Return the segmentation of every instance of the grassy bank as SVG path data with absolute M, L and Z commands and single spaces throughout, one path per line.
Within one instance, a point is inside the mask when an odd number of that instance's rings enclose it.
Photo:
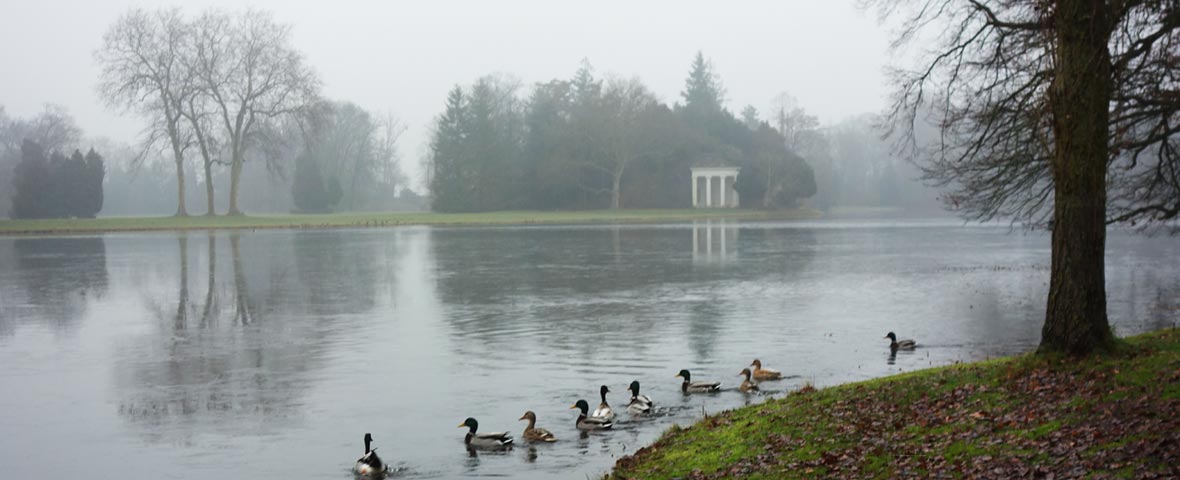
M 793 478 L 816 477 L 885 478 L 908 477 L 935 478 L 1084 478 L 1178 478 L 1180 469 L 1180 330 L 1172 329 L 1127 339 L 1116 353 L 1081 360 L 1031 355 L 933 369 L 819 390 L 807 388 L 780 399 L 715 415 L 687 428 L 674 428 L 652 445 L 618 461 L 610 479 L 725 478 Z
M 90 219 L 7 220 L 0 221 L 0 235 L 86 233 L 121 231 L 294 228 L 341 228 L 380 227 L 402 225 L 506 225 L 671 222 L 703 219 L 761 220 L 766 219 L 802 219 L 819 217 L 819 212 L 812 210 L 769 211 L 725 209 L 658 209 L 636 210 L 617 210 L 563 211 L 515 211 L 476 213 L 386 212 L 378 213 L 351 213 L 316 215 L 225 216 L 155 217 L 113 217 Z

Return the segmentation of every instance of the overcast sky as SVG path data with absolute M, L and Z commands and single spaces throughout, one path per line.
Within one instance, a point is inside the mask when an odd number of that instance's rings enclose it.
M 370 110 L 392 112 L 408 126 L 401 145 L 404 168 L 417 179 L 419 159 L 424 151 L 430 120 L 441 110 L 447 90 L 490 72 L 514 75 L 526 85 L 555 78 L 570 78 L 583 57 L 589 59 L 600 75 L 638 76 L 669 104 L 677 101 L 692 58 L 698 49 L 711 59 L 727 90 L 730 109 L 736 112 L 749 103 L 764 111 L 776 95 L 786 91 L 826 124 L 860 113 L 881 111 L 887 90 L 882 70 L 888 61 L 888 34 L 873 12 L 860 11 L 853 0 L 772 1 L 763 2 L 631 1 L 560 2 L 554 1 L 444 1 L 396 2 L 256 0 L 249 1 L 0 0 L 0 102 L 12 117 L 33 115 L 47 102 L 65 105 L 88 135 L 132 142 L 142 127 L 140 119 L 105 109 L 94 92 L 97 70 L 92 55 L 106 29 L 128 8 L 182 5 L 190 15 L 213 5 L 237 10 L 248 5 L 274 12 L 278 20 L 294 25 L 293 40 L 322 78 L 326 97 L 355 102 Z

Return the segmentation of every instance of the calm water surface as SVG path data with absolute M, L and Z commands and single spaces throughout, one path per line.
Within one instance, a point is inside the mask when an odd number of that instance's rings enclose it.
M 756 357 L 791 376 L 763 387 L 779 394 L 808 382 L 823 386 L 932 366 L 1024 351 L 1036 346 L 1047 288 L 1049 251 L 1048 237 L 994 226 L 964 226 L 951 222 L 699 223 L 695 225 L 479 228 L 123 234 L 94 237 L 0 238 L 0 478 L 32 478 L 51 474 L 85 478 L 348 478 L 365 432 L 373 433 L 382 456 L 396 464 L 399 478 L 493 477 L 582 479 L 602 473 L 620 456 L 632 452 L 674 423 L 687 424 L 707 413 L 761 401 L 731 389 L 712 396 L 682 397 L 674 374 L 681 368 L 736 388 L 738 371 Z M 1180 240 L 1115 234 L 1108 241 L 1107 275 L 1110 318 L 1120 336 L 1170 326 L 1180 319 Z M 599 384 L 617 391 L 609 399 L 621 413 L 634 378 L 660 407 L 655 418 L 633 419 L 623 412 L 613 432 L 579 436 L 569 406 L 581 397 L 596 405 Z M 530 408 L 561 442 L 497 454 L 468 455 L 457 424 L 474 415 L 484 431 L 524 429 L 516 419 Z M 890 330 L 918 339 L 923 347 L 891 359 L 883 334 Z

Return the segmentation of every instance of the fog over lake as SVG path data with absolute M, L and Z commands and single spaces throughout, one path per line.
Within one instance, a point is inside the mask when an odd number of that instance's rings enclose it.
M 676 423 L 687 425 L 702 415 L 784 394 L 809 382 L 821 386 L 1030 350 L 1039 338 L 1048 286 L 1049 240 L 1045 233 L 1013 231 L 1006 225 L 964 226 L 956 221 L 828 221 L 748 223 L 711 221 L 662 225 L 427 228 L 163 233 L 0 238 L 0 431 L 0 478 L 40 477 L 68 451 L 70 474 L 91 478 L 348 478 L 365 432 L 372 432 L 380 453 L 405 479 L 503 475 L 515 478 L 593 478 Z M 1174 326 L 1180 307 L 1180 247 L 1174 238 L 1133 236 L 1112 231 L 1106 247 L 1109 318 L 1119 336 Z M 608 399 L 620 414 L 615 431 L 579 435 L 569 405 L 582 398 L 596 405 L 598 386 L 613 389 Z M 508 430 L 519 438 L 513 452 L 468 455 L 457 425 L 469 416 L 479 419 L 482 431 Z M 785 381 L 764 383 L 762 396 L 739 393 L 737 372 L 756 357 L 789 376 Z M 532 448 L 519 439 L 522 412 L 530 409 L 561 441 Z M 659 414 L 639 421 L 625 413 L 626 385 L 634 379 L 655 401 Z M 675 372 L 690 368 L 694 379 L 723 381 L 723 393 L 683 397 Z M 890 356 L 886 331 L 917 339 L 919 349 Z

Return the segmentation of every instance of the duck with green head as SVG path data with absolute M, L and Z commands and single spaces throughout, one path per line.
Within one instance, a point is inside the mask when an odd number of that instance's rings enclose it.
M 588 415 L 589 409 L 589 404 L 584 400 L 579 400 L 569 409 L 579 409 L 580 413 L 576 421 L 575 425 L 577 429 L 586 431 L 603 430 L 610 429 L 614 426 L 612 422 L 603 418 L 590 416 Z
M 689 394 L 692 393 L 708 393 L 720 391 L 721 382 L 692 382 L 690 370 L 683 369 L 675 376 L 683 379 L 681 388 L 683 393 Z
M 496 449 L 510 448 L 514 440 L 512 436 L 506 432 L 477 433 L 478 429 L 478 423 L 476 419 L 469 417 L 462 423 L 457 426 L 460 428 L 467 427 L 469 430 L 465 437 L 465 443 L 469 448 Z
M 615 414 L 607 402 L 606 395 L 611 390 L 605 385 L 601 385 L 600 390 L 601 402 L 597 409 L 596 408 L 590 417 L 595 417 L 602 418 L 608 421 L 613 421 L 615 418 Z
M 628 410 L 631 414 L 640 415 L 650 413 L 654 407 L 654 403 L 650 397 L 646 395 L 640 394 L 640 385 L 638 381 L 633 381 L 628 388 L 632 393 L 632 397 L 627 406 Z
M 891 339 L 890 350 L 912 350 L 916 348 L 916 342 L 911 339 L 898 340 L 896 334 L 893 332 L 888 332 L 884 338 Z

